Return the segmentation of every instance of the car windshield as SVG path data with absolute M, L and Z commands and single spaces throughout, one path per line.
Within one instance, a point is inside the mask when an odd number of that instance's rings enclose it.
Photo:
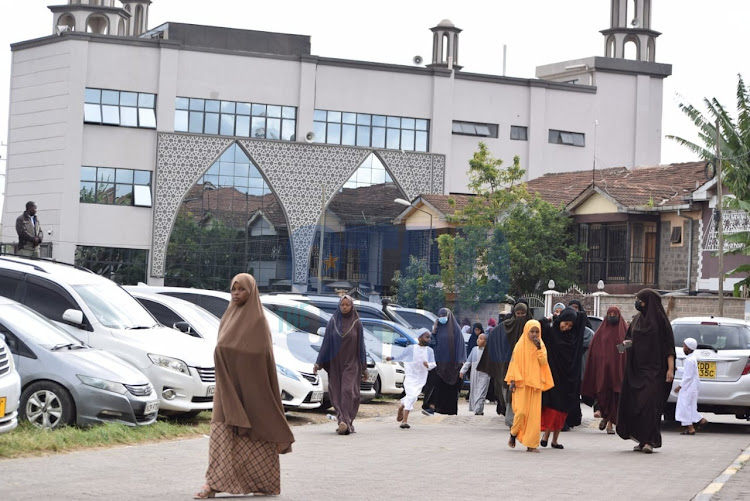
M 100 284 L 78 285 L 73 287 L 93 313 L 99 322 L 106 327 L 116 329 L 148 329 L 158 325 L 149 312 L 135 299 L 124 290 L 114 284 L 104 283 Z
M 681 347 L 685 339 L 690 337 L 695 338 L 699 345 L 709 346 L 717 350 L 741 350 L 750 348 L 750 328 L 742 325 L 722 325 L 712 322 L 707 322 L 698 324 L 677 324 L 673 326 L 676 347 Z
M 180 311 L 185 313 L 184 317 L 200 334 L 204 336 L 208 335 L 213 336 L 217 336 L 220 321 L 212 314 L 205 309 L 195 304 L 190 303 L 188 304 L 180 305 Z
M 3 307 L 0 311 L 0 318 L 2 318 L 2 323 L 13 333 L 23 340 L 47 349 L 51 349 L 57 346 L 75 345 L 81 345 L 81 342 L 50 321 L 26 307 L 19 305 L 14 305 L 10 304 Z
M 425 328 L 431 330 L 435 321 L 426 316 L 416 312 L 408 311 L 404 311 L 402 310 L 397 313 L 401 316 L 400 317 L 405 319 L 412 327 L 416 329 L 421 328 Z
M 284 333 L 292 331 L 298 331 L 298 329 L 288 322 L 268 309 L 264 307 L 263 309 L 272 335 L 278 333 Z

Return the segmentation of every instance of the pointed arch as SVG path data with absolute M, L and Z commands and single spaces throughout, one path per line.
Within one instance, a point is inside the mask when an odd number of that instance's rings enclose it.
M 86 32 L 91 33 L 105 35 L 109 34 L 109 21 L 107 17 L 103 15 L 99 14 L 92 14 L 87 18 L 86 25 Z
M 648 38 L 647 47 L 647 61 L 651 62 L 655 62 L 655 40 L 652 36 Z
M 70 13 L 66 13 L 61 15 L 57 22 L 57 27 L 59 31 L 75 31 L 76 25 L 75 21 L 75 17 Z
M 626 59 L 636 60 L 641 61 L 641 52 L 640 41 L 638 37 L 633 35 L 630 35 L 624 38 L 623 45 L 623 58 Z

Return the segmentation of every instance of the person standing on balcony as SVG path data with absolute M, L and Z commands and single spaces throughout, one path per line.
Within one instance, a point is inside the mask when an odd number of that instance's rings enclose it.
M 40 258 L 40 245 L 43 240 L 43 232 L 37 216 L 37 206 L 35 202 L 31 201 L 26 203 L 26 211 L 16 219 L 16 229 L 19 241 L 16 255 Z

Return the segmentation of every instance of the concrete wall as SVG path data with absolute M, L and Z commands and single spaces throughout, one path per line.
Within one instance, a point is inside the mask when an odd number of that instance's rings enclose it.
M 671 296 L 662 298 L 662 304 L 669 313 L 671 319 L 692 316 L 703 316 L 718 315 L 718 297 L 688 296 Z M 637 312 L 634 307 L 634 295 L 608 295 L 601 298 L 601 310 L 602 316 L 610 306 L 617 306 L 625 319 L 629 321 Z M 745 319 L 745 304 L 747 300 L 738 298 L 724 298 L 724 317 Z
M 667 290 L 682 289 L 688 287 L 688 261 L 691 248 L 687 243 L 690 236 L 690 221 L 685 220 L 674 214 L 666 214 L 662 216 L 661 228 L 659 261 L 658 265 L 659 275 L 659 288 Z M 690 290 L 695 290 L 697 276 L 700 238 L 697 220 L 692 220 L 693 229 L 692 236 L 692 253 L 690 267 Z M 672 228 L 678 225 L 682 226 L 682 242 L 678 244 L 671 244 L 670 239 Z M 693 217 L 698 218 L 700 213 L 692 213 Z

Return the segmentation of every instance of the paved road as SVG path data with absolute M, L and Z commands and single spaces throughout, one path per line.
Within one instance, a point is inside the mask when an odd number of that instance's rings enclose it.
M 543 449 L 539 454 L 530 454 L 520 445 L 513 451 L 506 446 L 508 431 L 500 416 L 470 416 L 463 401 L 459 416 L 413 417 L 411 430 L 398 429 L 395 418 L 375 418 L 357 423 L 358 434 L 337 437 L 333 432 L 333 424 L 300 426 L 294 429 L 297 440 L 294 453 L 282 456 L 282 495 L 277 499 L 304 500 L 459 499 L 595 499 L 690 500 L 710 484 L 750 445 L 750 426 L 730 418 L 720 418 L 728 424 L 710 424 L 703 433 L 690 437 L 678 435 L 679 429 L 671 428 L 664 432 L 664 446 L 651 456 L 632 452 L 632 443 L 598 431 L 588 409 L 583 426 L 560 436 L 566 450 Z M 201 485 L 206 466 L 208 439 L 201 438 L 173 442 L 81 452 L 47 457 L 0 461 L 0 498 L 4 500 L 81 500 L 90 499 L 145 500 L 187 500 Z M 745 468 L 735 475 L 721 492 L 721 500 L 747 498 L 750 469 Z

